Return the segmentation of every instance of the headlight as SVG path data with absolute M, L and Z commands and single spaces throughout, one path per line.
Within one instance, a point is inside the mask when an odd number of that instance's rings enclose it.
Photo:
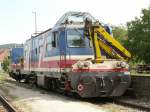
M 125 62 L 121 62 L 120 65 L 122 68 L 126 68 L 127 67 L 127 63 Z
M 77 63 L 78 68 L 83 68 L 84 67 L 84 63 L 80 61 Z
M 91 63 L 89 62 L 84 62 L 84 67 L 90 67 Z

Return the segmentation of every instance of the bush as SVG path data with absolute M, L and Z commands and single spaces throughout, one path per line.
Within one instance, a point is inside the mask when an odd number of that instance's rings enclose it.
M 2 63 L 2 68 L 5 72 L 9 72 L 10 61 L 8 56 L 7 58 L 4 59 Z

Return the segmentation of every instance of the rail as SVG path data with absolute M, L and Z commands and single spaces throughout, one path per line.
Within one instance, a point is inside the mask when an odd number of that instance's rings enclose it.
M 145 111 L 150 112 L 150 107 L 143 106 L 138 104 L 132 103 L 125 101 L 117 99 L 116 99 L 112 101 L 116 104 L 118 104 L 124 106 L 131 107 L 132 108 L 139 109 L 141 111 Z
M 17 112 L 17 110 L 7 101 L 5 97 L 0 95 L 0 100 L 5 108 L 8 112 Z

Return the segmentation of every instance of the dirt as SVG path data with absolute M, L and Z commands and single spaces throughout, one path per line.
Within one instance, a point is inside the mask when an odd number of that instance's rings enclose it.
M 72 101 L 70 98 L 64 97 L 60 95 L 55 95 L 54 93 L 44 94 L 39 91 L 33 91 L 33 90 L 20 87 L 16 87 L 17 86 L 12 84 L 11 86 L 13 87 L 12 89 L 10 86 L 9 91 L 9 95 L 13 96 L 17 96 L 19 98 L 16 98 L 13 102 L 16 106 L 21 108 L 24 112 L 105 112 L 101 107 L 93 105 L 89 103 L 85 103 L 78 101 Z M 15 90 L 14 88 L 15 87 Z
M 0 112 L 6 112 L 6 110 L 2 104 L 1 103 L 0 101 Z

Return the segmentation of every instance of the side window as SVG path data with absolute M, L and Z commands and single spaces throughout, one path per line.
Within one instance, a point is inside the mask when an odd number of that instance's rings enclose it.
M 52 48 L 56 48 L 57 46 L 57 44 L 58 40 L 57 42 L 58 36 L 58 32 L 52 32 L 54 33 L 50 33 L 46 39 L 46 51 L 50 51 Z
M 50 33 L 46 39 L 46 51 L 50 51 L 52 48 L 52 35 Z
M 36 37 L 35 42 L 35 53 L 37 56 L 38 52 L 38 39 Z
M 35 48 L 35 49 L 35 53 L 37 56 L 38 52 L 37 48 Z
M 39 53 L 41 53 L 43 46 L 43 38 L 40 38 L 39 41 Z
M 58 32 L 53 32 L 52 43 L 52 47 L 57 47 L 57 42 L 58 36 Z

